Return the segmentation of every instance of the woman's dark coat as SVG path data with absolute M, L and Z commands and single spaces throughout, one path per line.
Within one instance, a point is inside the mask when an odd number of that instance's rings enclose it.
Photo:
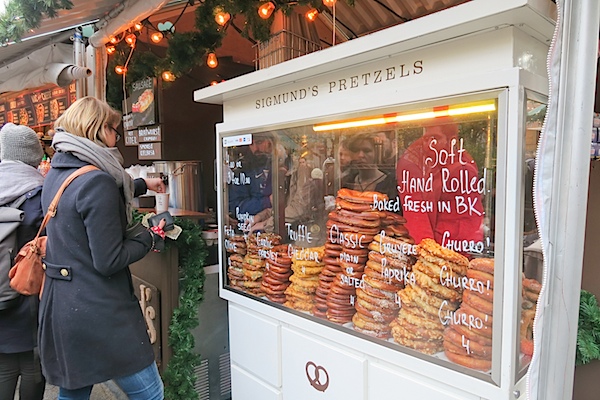
M 132 280 L 128 265 L 141 259 L 148 253 L 152 244 L 151 234 L 145 231 L 133 239 L 125 239 L 126 217 L 123 196 L 112 177 L 103 171 L 92 171 L 75 179 L 65 190 L 59 203 L 56 216 L 47 225 L 46 279 L 40 306 L 39 344 L 43 372 L 50 384 L 69 389 L 75 389 L 138 372 L 152 363 L 154 358 L 141 308 L 133 290 Z M 42 194 L 42 207 L 46 210 L 62 182 L 78 168 L 87 164 L 70 154 L 57 152 L 52 161 L 52 167 L 46 178 Z M 138 189 L 146 190 L 144 182 L 135 181 Z

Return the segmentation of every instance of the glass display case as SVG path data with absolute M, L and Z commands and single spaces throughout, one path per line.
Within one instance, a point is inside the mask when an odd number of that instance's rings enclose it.
M 317 320 L 327 321 L 352 334 L 387 345 L 399 351 L 412 350 L 446 362 L 449 367 L 462 366 L 489 376 L 493 370 L 493 348 L 501 343 L 494 339 L 494 301 L 502 301 L 501 293 L 495 293 L 496 184 L 498 128 L 498 108 L 507 106 L 494 93 L 480 94 L 406 106 L 361 116 L 269 131 L 243 132 L 224 136 L 222 146 L 225 227 L 224 240 L 226 287 Z M 523 282 L 522 342 L 520 359 L 524 367 L 532 351 L 531 325 L 540 284 L 534 271 Z M 535 127 L 543 115 L 543 103 L 528 101 L 527 157 L 535 157 Z M 536 239 L 530 192 L 525 191 L 523 241 L 529 247 Z M 525 168 L 530 189 L 532 170 Z
M 541 256 L 531 195 L 537 143 L 546 108 L 547 79 L 545 61 L 553 28 L 554 2 L 541 0 L 510 0 L 498 3 L 475 0 L 427 17 L 195 92 L 195 100 L 223 105 L 224 123 L 217 125 L 218 214 L 220 233 L 221 296 L 229 301 L 229 314 L 233 397 L 240 399 L 333 399 L 358 400 L 396 398 L 505 400 L 525 393 L 523 378 L 531 362 L 533 318 L 540 289 Z

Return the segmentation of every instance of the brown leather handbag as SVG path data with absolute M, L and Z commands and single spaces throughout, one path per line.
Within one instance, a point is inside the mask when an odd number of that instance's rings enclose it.
M 74 172 L 63 182 L 51 203 L 39 229 L 35 238 L 30 241 L 23 246 L 15 258 L 14 263 L 9 272 L 10 286 L 16 291 L 24 295 L 32 295 L 37 294 L 41 295 L 45 278 L 44 265 L 42 261 L 46 254 L 46 246 L 47 236 L 40 236 L 50 219 L 56 215 L 57 206 L 61 196 L 67 186 L 77 177 L 98 168 L 92 165 L 88 165 L 78 169 Z

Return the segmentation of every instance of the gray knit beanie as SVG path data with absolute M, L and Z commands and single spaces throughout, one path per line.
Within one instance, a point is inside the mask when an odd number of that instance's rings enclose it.
M 29 127 L 22 125 L 16 125 L 12 123 L 6 123 L 0 130 L 0 160 L 4 161 L 7 160 L 20 161 L 29 165 L 37 168 L 43 156 L 44 152 L 36 133 Z

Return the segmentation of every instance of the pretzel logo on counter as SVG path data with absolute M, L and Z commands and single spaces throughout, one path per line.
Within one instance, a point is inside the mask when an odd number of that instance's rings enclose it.
M 306 374 L 310 384 L 314 388 L 319 391 L 324 392 L 328 388 L 329 384 L 329 378 L 327 370 L 321 366 L 317 366 L 313 361 L 308 361 L 305 367 Z M 323 373 L 324 381 L 321 383 L 321 379 Z

